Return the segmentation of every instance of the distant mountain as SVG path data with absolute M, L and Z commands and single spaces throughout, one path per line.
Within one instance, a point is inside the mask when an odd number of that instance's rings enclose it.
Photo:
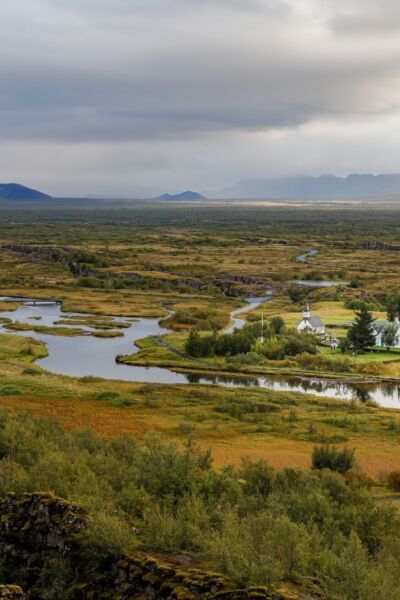
M 186 191 L 178 194 L 171 194 L 165 193 L 159 196 L 157 199 L 160 200 L 174 201 L 177 200 L 200 200 L 207 199 L 202 195 L 196 192 L 190 191 Z
M 344 178 L 331 175 L 326 175 L 317 177 L 303 176 L 269 179 L 254 179 L 242 181 L 232 186 L 210 195 L 210 197 L 220 199 L 256 198 L 273 199 L 291 199 L 295 198 L 310 199 L 354 198 L 363 197 L 400 195 L 400 174 L 383 174 L 379 175 L 365 174 L 351 174 Z
M 34 201 L 47 200 L 52 198 L 48 195 L 34 189 L 32 189 L 16 183 L 0 183 L 0 199 L 14 201 Z

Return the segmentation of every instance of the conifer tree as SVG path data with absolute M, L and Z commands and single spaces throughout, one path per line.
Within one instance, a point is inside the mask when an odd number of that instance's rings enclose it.
M 188 354 L 193 357 L 199 357 L 201 354 L 201 350 L 200 346 L 201 342 L 200 336 L 198 332 L 194 330 L 191 330 L 188 337 L 185 345 L 185 349 Z
M 347 337 L 352 347 L 355 352 L 362 352 L 375 345 L 375 338 L 373 328 L 374 319 L 372 315 L 368 310 L 366 306 L 362 306 L 360 310 L 355 312 L 356 318 L 348 332 Z

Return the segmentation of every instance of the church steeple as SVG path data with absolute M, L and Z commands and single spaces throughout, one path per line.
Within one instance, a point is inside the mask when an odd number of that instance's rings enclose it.
M 311 312 L 307 302 L 303 310 L 303 315 L 304 319 L 309 319 L 311 315 Z

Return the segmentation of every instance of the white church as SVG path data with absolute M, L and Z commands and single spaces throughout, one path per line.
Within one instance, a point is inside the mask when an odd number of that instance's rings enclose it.
M 297 327 L 297 332 L 304 332 L 313 333 L 319 335 L 325 335 L 325 326 L 323 322 L 319 316 L 312 316 L 308 303 L 303 310 L 303 318 L 298 322 Z

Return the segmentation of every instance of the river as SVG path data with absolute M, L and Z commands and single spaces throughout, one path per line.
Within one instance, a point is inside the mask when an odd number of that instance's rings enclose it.
M 231 387 L 240 387 L 247 386 L 286 392 L 310 393 L 317 396 L 337 398 L 343 400 L 371 400 L 384 407 L 400 408 L 400 386 L 388 383 L 370 384 L 343 382 L 328 379 L 265 375 L 261 376 L 217 376 L 210 373 L 185 374 L 162 368 L 154 367 L 131 366 L 115 363 L 116 355 L 136 353 L 138 349 L 134 344 L 136 340 L 152 335 L 161 335 L 171 332 L 159 324 L 158 319 L 143 318 L 135 320 L 127 318 L 115 318 L 116 321 L 130 322 L 129 328 L 120 330 L 123 336 L 114 338 L 98 338 L 88 335 L 74 337 L 58 336 L 41 333 L 21 331 L 10 331 L 11 334 L 34 338 L 46 344 L 49 356 L 37 361 L 38 365 L 51 372 L 75 377 L 90 376 L 136 382 L 168 384 L 185 384 L 192 383 L 221 385 Z M 61 318 L 81 316 L 62 312 L 59 304 L 55 303 L 40 304 L 24 303 L 15 311 L 3 311 L 0 316 L 24 323 L 52 326 Z M 239 315 L 271 299 L 270 295 L 260 298 L 249 298 L 247 305 L 243 308 L 232 312 L 233 324 L 228 331 L 235 327 L 241 327 L 245 322 Z M 92 327 L 84 326 L 86 333 L 93 331 Z

